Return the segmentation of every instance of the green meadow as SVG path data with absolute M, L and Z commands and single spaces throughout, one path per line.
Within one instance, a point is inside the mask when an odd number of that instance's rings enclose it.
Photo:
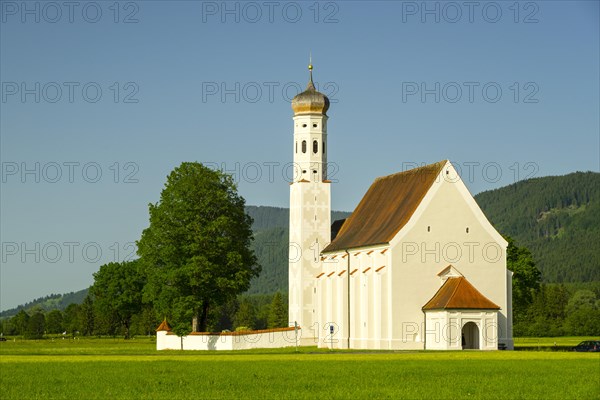
M 154 341 L 147 339 L 96 339 L 66 340 L 53 340 L 0 342 L 0 399 L 147 399 L 292 398 L 296 399 L 309 398 L 344 399 L 359 398 L 461 399 L 465 398 L 522 399 L 600 399 L 600 354 L 557 351 L 433 352 L 418 352 L 330 351 L 313 348 L 262 350 L 227 352 L 156 351 Z M 537 341 L 553 345 L 566 346 L 583 338 L 563 338 Z M 529 348 L 531 340 L 517 340 L 524 342 Z

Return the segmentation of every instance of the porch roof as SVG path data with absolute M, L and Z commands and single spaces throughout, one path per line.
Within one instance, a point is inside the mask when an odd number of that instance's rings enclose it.
M 446 281 L 435 294 L 421 309 L 425 311 L 429 310 L 452 309 L 478 309 L 497 310 L 501 308 L 483 295 L 464 277 L 454 277 L 446 279 Z

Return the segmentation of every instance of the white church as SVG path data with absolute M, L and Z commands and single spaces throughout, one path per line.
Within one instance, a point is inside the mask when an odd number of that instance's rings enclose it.
M 507 243 L 486 218 L 450 162 L 446 160 L 375 179 L 352 214 L 346 220 L 331 222 L 331 182 L 327 178 L 327 128 L 329 99 L 314 88 L 311 65 L 307 89 L 293 99 L 293 159 L 297 173 L 290 185 L 289 328 L 260 331 L 213 333 L 194 333 L 179 339 L 164 320 L 157 330 L 157 349 L 226 350 L 307 345 L 344 349 L 433 350 L 478 349 L 482 350 L 513 349 L 512 330 L 512 272 L 507 270 L 506 257 Z
M 375 179 L 350 217 L 342 221 L 331 222 L 331 182 L 327 178 L 327 113 L 330 103 L 326 96 L 314 88 L 311 65 L 309 82 L 306 90 L 292 100 L 294 114 L 293 159 L 298 171 L 290 187 L 289 320 L 302 328 L 301 344 L 335 348 L 411 350 L 433 349 L 440 350 L 479 349 L 484 350 L 513 349 L 512 330 L 512 272 L 507 270 L 506 257 L 507 243 L 489 222 L 448 160 Z

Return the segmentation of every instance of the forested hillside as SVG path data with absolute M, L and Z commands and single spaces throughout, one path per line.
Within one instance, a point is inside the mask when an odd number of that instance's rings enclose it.
M 53 294 L 39 298 L 14 308 L 3 311 L 0 314 L 0 318 L 16 315 L 21 310 L 29 311 L 33 309 L 38 309 L 44 311 L 49 311 L 57 309 L 60 310 L 64 310 L 71 303 L 80 304 L 84 299 L 88 293 L 88 289 L 84 289 L 79 291 L 62 294 Z
M 566 175 L 536 178 L 523 181 L 498 189 L 480 193 L 475 198 L 488 218 L 502 234 L 511 236 L 521 245 L 530 249 L 537 265 L 542 272 L 542 279 L 546 282 L 581 282 L 600 281 L 600 173 L 588 172 L 578 172 Z

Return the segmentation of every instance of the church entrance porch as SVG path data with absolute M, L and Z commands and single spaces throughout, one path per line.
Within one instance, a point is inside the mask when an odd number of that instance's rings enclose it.
M 474 349 L 487 350 L 496 350 L 498 345 L 498 312 L 500 308 L 480 292 L 463 276 L 447 277 L 441 287 L 435 294 L 422 308 L 425 315 L 426 349 L 447 350 Z
M 462 328 L 462 349 L 480 349 L 479 329 L 476 323 L 472 322 L 467 322 Z

